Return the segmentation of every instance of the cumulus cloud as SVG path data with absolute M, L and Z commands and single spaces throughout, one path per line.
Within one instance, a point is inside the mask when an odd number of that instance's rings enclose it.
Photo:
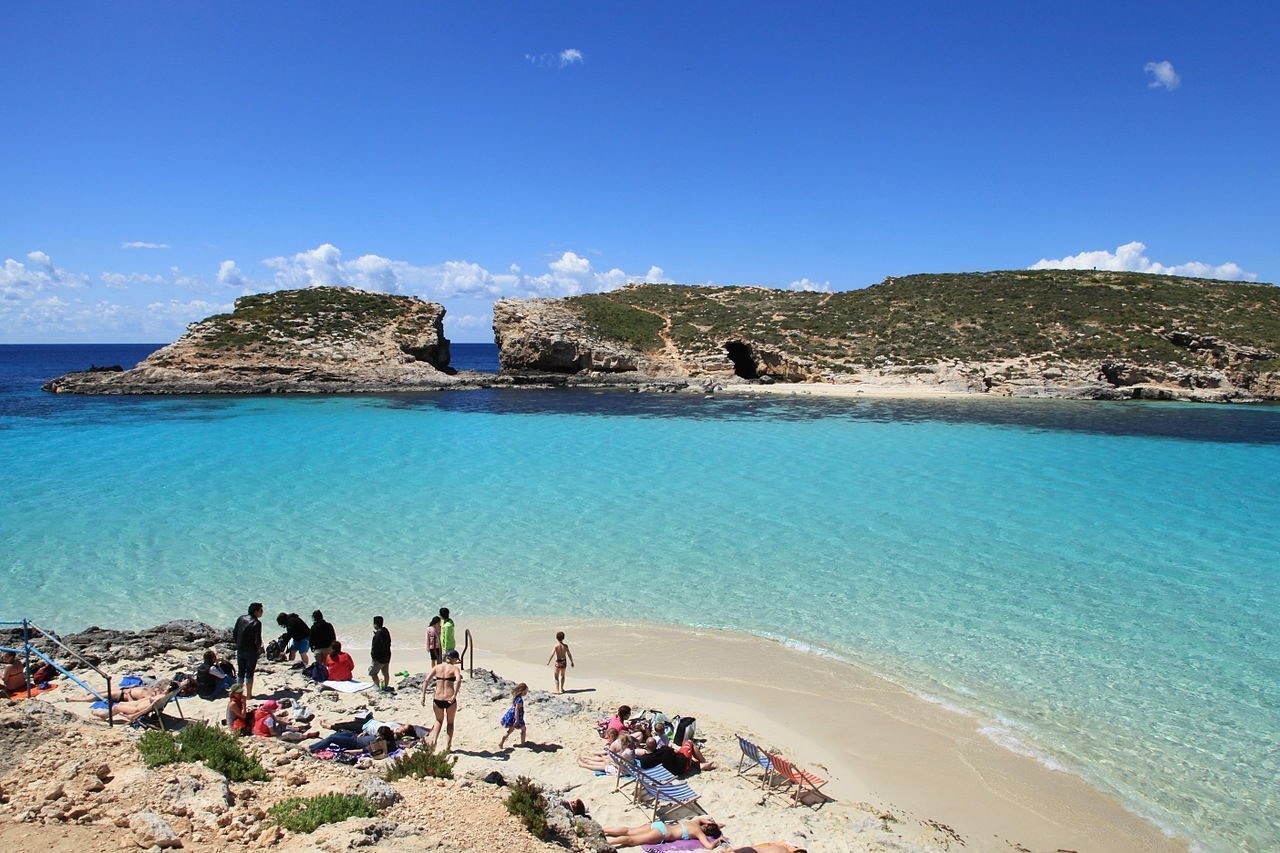
M 584 64 L 584 56 L 580 50 L 575 48 L 567 48 L 558 52 L 548 52 L 524 55 L 524 59 L 534 65 L 544 67 L 565 68 L 575 64 Z
M 152 250 L 167 249 L 171 248 L 169 244 L 141 241 L 131 241 L 121 243 L 121 248 L 126 249 L 148 249 Z
M 1243 281 L 1256 281 L 1257 274 L 1245 270 L 1235 263 L 1231 262 L 1216 265 L 1195 261 L 1172 265 L 1167 265 L 1153 261 L 1145 255 L 1148 246 L 1140 242 L 1135 241 L 1120 246 L 1113 252 L 1103 250 L 1082 252 L 1078 254 L 1057 259 L 1043 259 L 1032 265 L 1029 269 L 1095 269 L 1115 271 L 1125 271 Z
M 8 258 L 0 269 L 0 298 L 7 299 L 25 298 L 37 293 L 58 289 L 82 289 L 88 286 L 88 276 L 69 272 L 55 265 L 49 255 L 38 250 L 27 253 L 25 261 Z
M 425 296 L 437 299 L 465 296 L 483 298 L 574 295 L 586 292 L 611 290 L 633 281 L 655 282 L 664 280 L 665 272 L 653 265 L 644 275 L 631 275 L 620 269 L 595 270 L 590 261 L 573 252 L 564 252 L 548 264 L 548 272 L 536 275 L 526 273 L 513 263 L 506 272 L 496 274 L 479 264 L 464 260 L 450 260 L 439 264 L 421 265 L 371 254 L 344 261 L 340 248 L 328 243 L 293 255 L 268 258 L 263 262 L 273 273 L 274 285 L 282 289 L 324 285 L 344 285 L 369 290 Z
M 244 287 L 247 282 L 241 271 L 233 260 L 225 260 L 221 262 L 216 278 L 219 284 L 231 287 Z
M 1181 78 L 1174 68 L 1173 64 L 1167 60 L 1147 62 L 1144 66 L 1144 71 L 1152 75 L 1152 79 L 1148 84 L 1148 88 L 1163 88 L 1170 91 L 1177 89 L 1181 83 Z
M 130 285 L 137 284 L 164 285 L 168 281 L 162 276 L 150 274 L 106 272 L 101 274 L 99 278 L 107 288 L 115 290 L 127 290 Z
M 807 278 L 800 278 L 802 279 L 792 281 L 787 285 L 786 289 L 795 291 L 816 292 L 828 293 L 831 292 L 831 286 L 829 281 L 817 282 L 812 281 Z

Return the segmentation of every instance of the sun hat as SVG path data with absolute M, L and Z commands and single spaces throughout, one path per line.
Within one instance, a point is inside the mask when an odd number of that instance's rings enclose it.
M 262 704 L 261 709 L 265 711 L 270 712 L 277 710 L 279 708 L 279 704 L 274 700 L 267 700 Z

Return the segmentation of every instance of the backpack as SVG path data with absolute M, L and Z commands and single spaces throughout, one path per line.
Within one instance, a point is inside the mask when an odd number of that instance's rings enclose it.
M 303 670 L 303 675 L 311 679 L 316 682 L 323 682 L 329 680 L 329 676 L 327 668 L 323 663 L 316 661 Z
M 286 648 L 285 639 L 284 637 L 273 640 L 265 646 L 265 655 L 268 661 L 283 661 L 286 656 Z

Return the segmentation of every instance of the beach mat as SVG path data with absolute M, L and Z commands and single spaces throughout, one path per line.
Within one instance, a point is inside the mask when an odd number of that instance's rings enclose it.
M 371 688 L 375 685 L 370 682 L 363 682 L 351 680 L 345 681 L 337 681 L 329 680 L 321 683 L 321 686 L 335 690 L 344 693 L 357 693 Z
M 689 839 L 687 840 L 680 840 L 658 844 L 643 845 L 641 849 L 647 853 L 666 853 L 666 851 L 676 851 L 699 850 L 705 849 L 700 842 L 695 839 Z M 721 843 L 729 846 L 728 838 L 723 838 Z
M 30 696 L 34 697 L 54 690 L 60 685 L 56 682 L 50 682 L 41 687 L 35 687 L 30 692 Z M 25 701 L 28 697 L 28 692 L 24 689 L 12 694 L 8 697 L 10 702 Z

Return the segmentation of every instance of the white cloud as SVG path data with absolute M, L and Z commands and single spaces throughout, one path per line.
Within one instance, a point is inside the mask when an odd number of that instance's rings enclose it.
M 25 298 L 37 293 L 54 289 L 82 289 L 88 286 L 89 277 L 83 274 L 71 273 L 55 265 L 49 255 L 38 250 L 27 253 L 25 262 L 7 258 L 0 270 L 0 298 L 7 299 Z
M 1164 60 L 1147 62 L 1144 66 L 1144 71 L 1152 75 L 1153 79 L 1148 84 L 1148 88 L 1163 88 L 1170 91 L 1177 89 L 1181 83 L 1181 78 L 1174 68 L 1171 62 Z
M 231 287 L 241 287 L 245 286 L 247 282 L 242 273 L 233 260 L 225 260 L 221 262 L 216 278 L 219 284 Z
M 618 268 L 596 272 L 589 260 L 571 251 L 565 252 L 548 264 L 549 272 L 536 275 L 525 274 L 518 265 L 510 264 L 509 272 L 496 274 L 479 264 L 464 260 L 451 260 L 432 265 L 420 265 L 370 254 L 349 261 L 343 259 L 341 251 L 333 244 L 323 244 L 317 248 L 292 255 L 269 258 L 262 263 L 272 270 L 275 287 L 294 288 L 321 285 L 346 285 L 368 290 L 418 295 L 438 299 L 466 296 L 490 299 L 499 297 L 560 296 L 615 289 L 632 281 L 656 282 L 665 280 L 665 272 L 654 265 L 643 275 L 631 275 Z
M 104 272 L 98 277 L 107 288 L 115 290 L 127 290 L 131 284 L 143 284 L 162 285 L 168 282 L 163 276 L 149 274 L 133 273 L 126 274 L 113 272 Z
M 171 248 L 169 244 L 140 241 L 131 241 L 120 244 L 122 249 L 148 249 L 153 250 L 166 249 Z
M 785 288 L 793 291 L 820 292 L 827 293 L 831 292 L 831 286 L 829 281 L 817 282 L 812 281 L 807 278 L 803 278 L 790 282 Z
M 575 48 L 568 48 L 557 52 L 548 52 L 529 54 L 524 54 L 524 59 L 534 65 L 544 67 L 566 68 L 571 65 L 584 63 L 584 56 L 581 51 Z
M 1156 262 L 1145 256 L 1146 244 L 1135 241 L 1120 246 L 1113 252 L 1103 250 L 1088 251 L 1058 259 L 1043 259 L 1032 265 L 1029 269 L 1095 269 L 1115 271 L 1125 271 L 1243 281 L 1255 281 L 1258 274 L 1249 272 L 1232 262 L 1215 265 L 1193 260 L 1182 264 L 1167 265 Z

